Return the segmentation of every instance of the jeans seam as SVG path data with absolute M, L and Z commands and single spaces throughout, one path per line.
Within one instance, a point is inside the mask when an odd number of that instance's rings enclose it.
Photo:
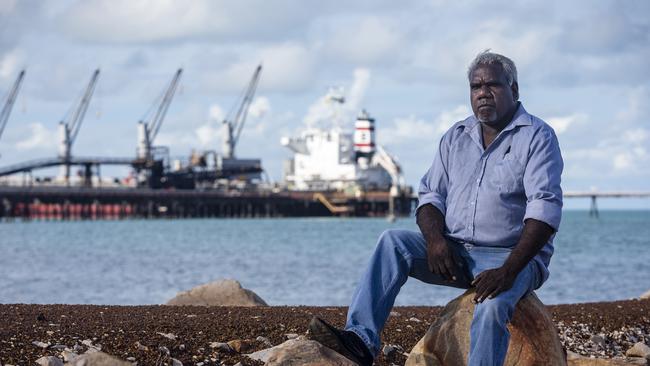
M 371 353 L 375 353 L 373 351 L 372 342 L 370 342 L 369 338 L 368 338 L 362 333 L 355 328 L 357 327 L 347 328 L 346 330 L 350 331 L 356 334 L 365 344 L 371 352 Z

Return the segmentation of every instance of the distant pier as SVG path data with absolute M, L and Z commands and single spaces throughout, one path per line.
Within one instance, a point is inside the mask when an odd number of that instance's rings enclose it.
M 78 220 L 148 218 L 242 218 L 269 217 L 349 216 L 360 217 L 384 217 L 390 215 L 390 198 L 394 204 L 394 216 L 408 216 L 412 211 L 417 201 L 409 194 L 391 198 L 387 192 L 369 192 L 351 197 L 338 192 L 293 192 L 235 191 L 231 192 L 210 190 L 166 190 L 142 188 L 96 188 L 74 187 L 6 187 L 0 187 L 0 219 L 9 220 L 15 219 L 32 220 Z
M 636 191 L 628 191 L 630 192 L 618 191 L 601 192 L 591 191 L 568 191 L 563 193 L 563 198 L 590 198 L 591 202 L 590 206 L 589 215 L 595 217 L 599 217 L 599 213 L 597 203 L 597 198 L 650 198 L 650 192 Z

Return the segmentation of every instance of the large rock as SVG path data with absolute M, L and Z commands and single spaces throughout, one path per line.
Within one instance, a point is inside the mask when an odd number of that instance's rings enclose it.
M 642 342 L 637 342 L 633 347 L 626 351 L 626 356 L 631 357 L 639 357 L 644 358 L 650 360 L 650 346 L 649 346 Z
M 268 306 L 263 299 L 262 299 L 252 291 L 243 288 L 238 281 L 228 280 L 221 280 L 197 286 L 187 291 L 180 292 L 173 298 L 167 302 L 167 305 L 187 305 L 210 306 Z
M 133 366 L 133 364 L 119 359 L 102 352 L 94 352 L 81 355 L 77 357 L 71 362 L 65 365 L 78 366 Z
M 531 294 L 519 301 L 514 313 L 512 321 L 508 326 L 511 335 L 508 352 L 505 362 L 506 366 L 551 365 L 567 365 L 566 357 L 555 326 L 549 313 L 535 294 Z M 470 341 L 469 332 L 474 310 L 472 299 L 475 292 L 471 289 L 452 301 L 445 307 L 436 321 L 429 329 L 424 337 L 415 345 L 406 362 L 407 366 L 425 365 L 430 366 L 442 366 L 463 365 L 467 364 Z
M 266 366 L 355 366 L 357 365 L 338 353 L 326 347 L 315 341 L 307 340 L 302 337 L 298 338 L 289 340 L 277 346 L 250 354 L 248 357 L 264 362 Z

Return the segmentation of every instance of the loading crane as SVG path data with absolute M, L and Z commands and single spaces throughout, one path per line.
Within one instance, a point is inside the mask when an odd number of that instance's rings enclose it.
M 22 70 L 19 74 L 8 94 L 6 101 L 2 110 L 0 113 L 0 137 L 1 137 L 8 120 L 10 114 L 18 93 L 23 80 L 25 74 L 25 70 Z
M 96 68 L 77 106 L 72 114 L 68 113 L 59 124 L 60 145 L 59 146 L 59 158 L 65 163 L 61 165 L 61 175 L 67 185 L 69 182 L 71 154 L 71 148 L 77 136 L 87 110 L 99 76 L 100 70 Z
M 262 68 L 260 64 L 256 69 L 244 93 L 237 109 L 233 108 L 226 118 L 223 122 L 224 130 L 224 140 L 222 154 L 224 159 L 231 159 L 235 158 L 235 149 L 243 128 L 248 112 L 251 103 L 257 87 Z
M 138 143 L 137 158 L 146 161 L 152 160 L 152 149 L 153 143 L 159 131 L 168 109 L 170 105 L 176 90 L 183 70 L 182 69 L 178 69 L 166 90 L 159 99 L 161 99 L 157 109 L 155 109 L 155 113 L 153 113 L 153 108 L 139 121 L 138 128 Z

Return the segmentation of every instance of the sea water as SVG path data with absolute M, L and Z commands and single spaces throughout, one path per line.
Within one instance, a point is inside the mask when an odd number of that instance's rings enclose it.
M 271 305 L 347 305 L 382 231 L 392 228 L 418 229 L 413 218 L 403 218 L 391 223 L 383 219 L 353 218 L 288 218 L 284 219 L 220 219 L 29 222 L 0 222 L 0 303 L 22 303 L 115 304 L 128 305 L 164 303 L 180 291 L 221 278 L 236 279 Z M 586 211 L 565 211 L 561 228 L 555 239 L 555 252 L 550 267 L 551 277 L 537 293 L 546 304 L 605 301 L 634 298 L 650 289 L 650 211 L 601 211 L 599 218 L 590 217 Z M 460 294 L 461 290 L 425 284 L 410 278 L 399 294 L 395 305 L 441 305 Z

